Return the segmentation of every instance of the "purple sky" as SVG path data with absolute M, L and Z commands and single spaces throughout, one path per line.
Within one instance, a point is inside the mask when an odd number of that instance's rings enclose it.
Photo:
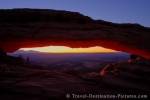
M 150 28 L 150 0 L 0 0 L 0 8 L 6 9 L 7 8 L 38 8 L 55 9 L 66 10 L 79 12 L 89 16 L 95 19 L 103 19 L 103 20 L 115 22 L 120 23 L 139 23 L 145 26 L 149 26 Z

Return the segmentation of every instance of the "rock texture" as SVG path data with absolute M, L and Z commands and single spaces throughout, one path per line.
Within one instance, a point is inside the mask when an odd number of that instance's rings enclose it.
M 130 59 L 129 62 L 123 62 L 111 64 L 109 64 L 103 68 L 100 72 L 100 74 L 103 78 L 103 81 L 107 82 L 106 83 L 115 85 L 124 87 L 133 88 L 137 88 L 143 90 L 149 90 L 150 78 L 148 77 L 150 72 L 150 67 L 149 69 L 150 63 L 150 62 L 146 60 L 141 58 L 142 59 L 136 59 L 134 60 Z M 150 93 L 150 92 L 147 91 L 147 93 Z
M 38 66 L 32 65 L 28 63 L 21 58 L 4 55 L 2 56 L 0 55 L 0 90 L 0 96 L 1 100 L 67 100 L 66 95 L 67 94 L 93 94 L 112 95 L 121 94 L 144 95 L 150 96 L 150 85 L 149 87 L 150 81 L 150 70 L 149 65 L 150 67 L 150 62 L 148 62 L 144 60 L 136 60 L 129 63 L 127 62 L 118 63 L 112 64 L 103 67 L 101 66 L 97 68 L 102 72 L 105 72 L 105 74 L 101 74 L 101 77 L 99 74 L 96 67 L 95 69 L 93 65 L 94 70 L 81 66 L 76 65 L 76 66 L 71 66 L 69 65 L 65 66 L 61 65 L 61 68 L 57 69 L 54 64 L 49 66 L 46 68 L 43 66 Z M 74 99 L 72 96 L 68 99 L 72 100 Z M 94 97 L 93 100 L 97 100 Z M 54 66 L 56 69 L 53 69 Z M 79 69 L 76 69 L 77 66 Z M 87 99 L 85 98 L 85 100 L 89 100 Z M 81 100 L 80 98 L 77 99 Z
M 23 47 L 35 47 L 53 45 L 64 45 L 72 47 L 80 47 L 101 46 L 117 50 L 119 50 L 139 55 L 148 59 L 150 59 L 150 44 L 149 46 L 150 38 L 150 28 L 141 26 L 142 25 L 136 24 L 117 24 L 100 20 L 94 20 L 89 17 L 88 17 L 76 12 L 62 11 L 51 10 L 45 9 L 10 9 L 0 10 L 0 47 L 4 49 L 7 52 L 11 52 Z

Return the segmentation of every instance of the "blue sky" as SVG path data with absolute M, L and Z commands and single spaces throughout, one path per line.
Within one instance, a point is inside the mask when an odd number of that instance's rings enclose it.
M 87 15 L 95 19 L 102 19 L 108 21 L 120 23 L 137 23 L 150 27 L 150 0 L 0 0 L 0 8 L 4 9 L 11 8 L 41 8 L 52 9 L 65 10 L 79 12 L 85 15 Z

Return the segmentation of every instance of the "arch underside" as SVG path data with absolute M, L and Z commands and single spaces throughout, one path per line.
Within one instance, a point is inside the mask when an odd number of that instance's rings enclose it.
M 0 10 L 0 17 L 1 15 L 0 24 L 0 48 L 4 49 L 7 52 L 12 52 L 19 49 L 19 48 L 32 47 L 51 46 L 49 45 L 58 46 L 81 47 L 102 46 L 106 48 L 122 51 L 134 54 L 150 59 L 150 28 L 144 27 L 137 24 L 115 24 L 110 22 L 100 21 L 102 20 L 97 21 L 89 18 L 89 17 L 81 15 L 77 13 L 68 12 L 68 16 L 66 13 L 61 12 L 57 11 L 50 11 L 51 15 L 46 15 L 45 13 L 49 13 L 44 11 L 44 15 L 42 15 L 42 12 L 38 13 L 38 10 L 37 12 L 36 10 L 35 15 L 27 16 L 30 11 L 28 12 L 23 11 L 23 14 L 14 13 L 10 15 L 9 16 L 10 10 L 8 13 L 9 17 L 8 18 L 3 15 Z M 50 20 L 46 21 L 43 16 L 48 16 L 52 17 L 51 18 Z M 38 14 L 39 14 L 39 19 L 37 18 L 37 19 L 33 21 L 30 19 L 36 19 L 33 17 L 37 17 Z M 54 12 L 56 19 L 52 18 L 54 17 L 52 12 Z M 62 16 L 60 21 L 60 18 L 60 12 L 63 17 Z M 65 13 L 66 14 L 66 16 L 64 17 Z M 49 17 L 45 18 L 49 19 Z M 25 20 L 27 21 L 22 21 Z

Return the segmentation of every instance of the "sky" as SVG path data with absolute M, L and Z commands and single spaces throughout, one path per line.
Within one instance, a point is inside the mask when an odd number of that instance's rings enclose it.
M 70 11 L 79 12 L 83 14 L 91 17 L 94 19 L 99 19 L 113 22 L 120 23 L 138 23 L 145 26 L 150 27 L 150 0 L 0 0 L 0 7 L 1 9 L 20 8 L 34 8 L 47 9 L 66 10 Z
M 31 51 L 29 50 L 42 52 L 53 53 L 108 53 L 112 52 L 110 53 L 115 52 L 119 52 L 114 50 L 113 50 L 98 46 L 86 48 L 72 48 L 65 46 L 46 46 L 44 47 L 27 48 L 22 48 L 18 50 Z

